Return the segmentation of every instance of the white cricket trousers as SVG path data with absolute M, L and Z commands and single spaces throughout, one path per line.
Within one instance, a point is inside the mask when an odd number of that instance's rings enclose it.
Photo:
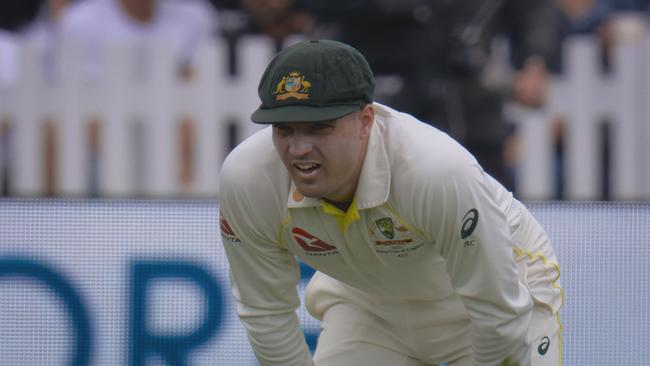
M 321 325 L 322 329 L 314 357 L 315 366 L 431 366 L 436 364 L 427 363 L 404 353 L 410 346 L 406 346 L 401 351 L 398 347 L 400 334 L 404 330 L 396 329 L 386 322 L 369 312 L 349 303 L 339 303 L 326 310 Z M 561 366 L 561 328 L 556 317 L 544 308 L 536 307 L 532 316 L 529 336 L 532 348 L 531 357 L 531 366 Z M 473 366 L 470 347 L 468 343 L 467 354 L 456 359 L 447 361 L 448 366 Z
M 305 303 L 310 313 L 321 320 L 321 332 L 314 357 L 315 366 L 422 366 L 445 362 L 450 366 L 472 366 L 471 333 L 470 320 L 464 315 L 458 318 L 457 306 L 462 306 L 459 300 L 443 300 L 432 303 L 422 302 L 396 302 L 391 305 L 384 302 L 380 305 L 369 295 L 342 283 L 317 271 L 306 290 Z M 562 362 L 562 327 L 558 313 L 564 301 L 559 279 L 560 273 L 555 254 L 543 229 L 527 210 L 521 209 L 519 218 L 511 227 L 515 246 L 513 253 L 519 272 L 519 279 L 529 290 L 535 302 L 529 326 L 528 339 L 531 345 L 530 366 L 560 366 Z

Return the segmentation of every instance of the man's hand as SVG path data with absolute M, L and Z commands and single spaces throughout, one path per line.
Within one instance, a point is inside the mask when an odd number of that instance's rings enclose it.
M 516 100 L 525 106 L 535 108 L 540 107 L 545 103 L 549 76 L 549 73 L 543 60 L 539 58 L 531 58 L 516 75 L 514 89 Z
M 510 357 L 507 357 L 501 364 L 501 366 L 518 366 L 521 365 L 517 362 L 510 359 Z

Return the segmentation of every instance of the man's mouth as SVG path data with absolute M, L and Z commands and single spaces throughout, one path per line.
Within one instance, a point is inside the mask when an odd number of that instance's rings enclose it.
M 319 163 L 305 162 L 303 163 L 294 163 L 293 165 L 300 173 L 305 174 L 307 175 L 312 173 L 319 169 L 321 166 Z

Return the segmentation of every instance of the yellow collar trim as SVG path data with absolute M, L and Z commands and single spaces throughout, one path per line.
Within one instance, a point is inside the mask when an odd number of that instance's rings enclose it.
M 321 202 L 323 208 L 323 212 L 332 215 L 337 222 L 341 231 L 341 232 L 345 232 L 349 225 L 360 219 L 360 217 L 357 206 L 357 199 L 355 195 L 347 211 L 343 211 L 335 206 L 323 200 Z

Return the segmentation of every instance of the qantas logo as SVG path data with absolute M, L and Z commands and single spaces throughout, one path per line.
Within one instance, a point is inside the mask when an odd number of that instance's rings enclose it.
M 229 224 L 220 212 L 220 215 L 219 220 L 221 233 L 224 239 L 225 239 L 232 242 L 241 242 L 241 241 L 234 232 Z
M 332 251 L 337 249 L 336 247 L 331 245 L 324 242 L 320 239 L 300 228 L 296 227 L 291 230 L 293 239 L 307 252 L 325 252 Z

